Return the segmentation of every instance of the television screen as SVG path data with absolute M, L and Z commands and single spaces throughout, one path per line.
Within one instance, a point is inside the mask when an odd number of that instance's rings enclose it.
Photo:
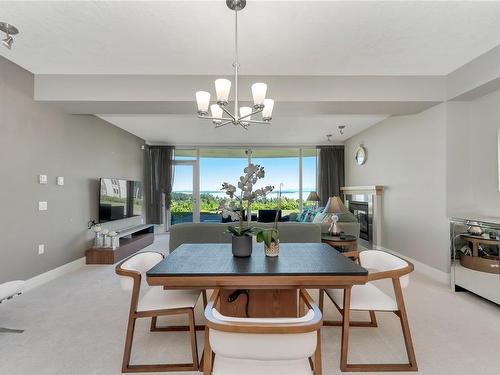
M 99 222 L 103 223 L 109 221 L 116 220 L 143 215 L 143 184 L 139 181 L 134 181 L 112 178 L 100 178 L 100 184 L 99 207 Z

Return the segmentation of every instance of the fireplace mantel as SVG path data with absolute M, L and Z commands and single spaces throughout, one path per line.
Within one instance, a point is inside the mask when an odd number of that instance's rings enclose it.
M 341 187 L 340 190 L 345 194 L 361 194 L 378 195 L 382 195 L 384 191 L 384 186 L 378 185 L 373 185 L 371 186 L 351 186 Z

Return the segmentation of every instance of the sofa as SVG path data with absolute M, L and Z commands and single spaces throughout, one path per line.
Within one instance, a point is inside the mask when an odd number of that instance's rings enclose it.
M 171 226 L 170 231 L 169 248 L 171 252 L 184 243 L 231 243 L 231 234 L 227 233 L 226 229 L 228 224 L 222 223 L 182 223 Z M 327 232 L 330 224 L 326 223 L 310 223 L 284 222 L 278 224 L 280 236 L 280 242 L 285 243 L 317 243 L 321 242 L 321 233 Z M 359 236 L 359 223 L 345 222 L 347 223 L 339 223 L 339 227 L 344 233 Z M 262 223 L 252 222 L 251 225 L 255 227 L 264 228 L 272 227 L 274 223 Z

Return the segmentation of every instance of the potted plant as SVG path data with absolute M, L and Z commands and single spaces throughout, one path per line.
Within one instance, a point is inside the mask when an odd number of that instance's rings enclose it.
M 264 242 L 264 250 L 266 256 L 274 257 L 279 255 L 279 236 L 278 223 L 279 213 L 281 209 L 281 188 L 283 184 L 281 182 L 278 198 L 278 207 L 276 211 L 275 219 L 272 228 L 260 229 L 257 233 L 257 237 L 256 235 L 257 242 Z
M 267 186 L 254 190 L 252 189 L 258 180 L 264 178 L 265 174 L 264 168 L 259 165 L 249 164 L 244 170 L 244 175 L 241 176 L 237 185 L 240 193 L 237 193 L 237 187 L 226 182 L 222 184 L 222 189 L 232 199 L 236 199 L 237 206 L 239 211 L 232 210 L 227 208 L 222 207 L 222 214 L 225 218 L 230 216 L 233 220 L 237 219 L 239 223 L 237 226 L 232 225 L 228 226 L 228 232 L 232 234 L 232 251 L 234 256 L 243 257 L 250 256 L 252 251 L 252 234 L 253 229 L 249 225 L 244 223 L 244 204 L 246 203 L 248 212 L 250 207 L 253 202 L 271 192 L 275 188 L 272 186 Z

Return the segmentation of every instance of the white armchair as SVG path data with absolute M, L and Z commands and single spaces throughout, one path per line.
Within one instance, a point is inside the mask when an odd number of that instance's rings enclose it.
M 320 331 L 322 320 L 321 313 L 319 309 L 305 290 L 300 290 L 300 297 L 309 310 L 304 316 L 297 318 L 238 318 L 225 316 L 219 313 L 215 308 L 219 298 L 219 290 L 215 290 L 205 310 L 205 316 L 208 322 L 205 333 L 204 374 L 223 375 L 279 375 L 283 374 L 292 375 L 312 375 L 321 375 L 321 358 Z
M 343 326 L 341 357 L 341 371 L 418 371 L 402 290 L 409 285 L 409 275 L 413 270 L 412 264 L 398 257 L 383 251 L 373 250 L 368 250 L 360 252 L 343 253 L 351 257 L 359 257 L 359 262 L 361 266 L 369 270 L 368 281 L 365 285 L 355 285 L 350 289 L 327 289 L 320 292 L 320 309 L 323 310 L 323 291 L 329 298 L 344 318 L 341 322 L 324 321 L 325 325 L 339 325 Z M 347 364 L 348 346 L 348 332 L 349 326 L 368 327 L 377 327 L 375 311 L 394 312 L 400 319 L 409 363 L 401 364 Z M 368 311 L 370 315 L 370 321 L 362 322 L 357 321 L 346 324 L 349 319 L 349 310 Z M 374 285 L 372 281 L 391 278 L 395 295 L 388 295 Z M 347 310 L 343 309 L 346 305 L 351 307 Z
M 17 295 L 21 294 L 25 284 L 25 281 L 21 280 L 12 281 L 0 284 L 0 303 L 10 299 Z M 21 333 L 25 330 L 15 329 L 11 329 L 0 327 L 0 333 Z
M 160 286 L 149 287 L 147 291 L 141 292 L 141 276 L 164 258 L 162 254 L 155 252 L 142 252 L 131 256 L 116 266 L 116 273 L 120 276 L 122 289 L 132 292 L 128 324 L 123 360 L 122 367 L 122 372 L 145 372 L 156 371 L 160 372 L 175 371 L 198 371 L 198 359 L 196 337 L 196 329 L 194 315 L 194 308 L 200 296 L 200 290 L 165 290 Z M 156 327 L 157 316 L 175 315 L 177 314 L 187 314 L 189 319 L 189 327 L 185 328 L 190 331 L 191 341 L 192 363 L 170 364 L 151 364 L 131 365 L 130 360 L 136 319 L 143 318 L 151 318 L 151 331 L 172 331 L 183 330 L 182 327 Z

